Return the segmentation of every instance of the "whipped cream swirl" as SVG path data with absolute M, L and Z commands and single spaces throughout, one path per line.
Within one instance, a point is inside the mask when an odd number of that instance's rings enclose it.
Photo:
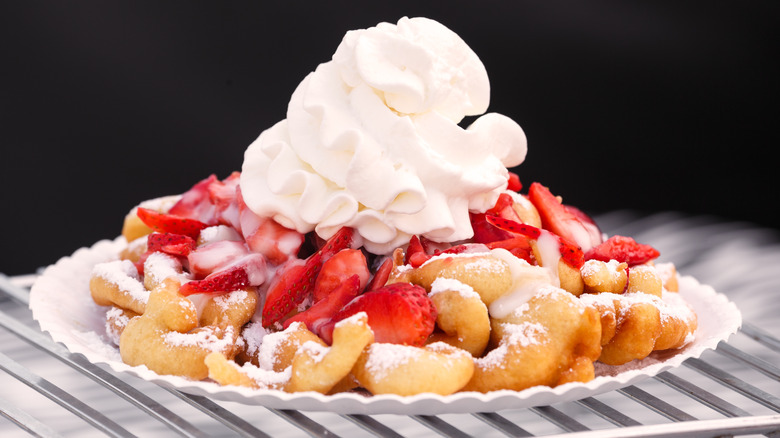
M 287 118 L 262 133 L 246 150 L 240 182 L 241 193 L 247 206 L 258 215 L 273 217 L 278 223 L 305 233 L 313 230 L 326 239 L 343 226 L 354 228 L 369 251 L 383 255 L 407 243 L 412 235 L 422 235 L 435 241 L 458 241 L 473 236 L 468 211 L 487 211 L 507 184 L 507 169 L 523 162 L 527 149 L 526 136 L 518 124 L 501 114 L 489 113 L 477 118 L 466 130 L 457 125 L 466 116 L 483 114 L 488 108 L 490 88 L 487 73 L 481 61 L 459 36 L 441 24 L 426 18 L 403 18 L 396 24 L 382 23 L 372 28 L 348 32 L 330 61 L 320 65 L 301 82 L 289 101 Z

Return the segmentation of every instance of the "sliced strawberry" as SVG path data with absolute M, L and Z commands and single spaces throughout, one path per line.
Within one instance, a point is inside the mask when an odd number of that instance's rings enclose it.
M 584 264 L 584 255 L 582 250 L 576 245 L 570 242 L 564 238 L 544 229 L 540 229 L 526 224 L 522 224 L 517 222 L 494 216 L 486 216 L 487 221 L 499 228 L 537 241 L 543 234 L 551 237 L 557 240 L 559 246 L 558 249 L 562 259 L 571 266 L 578 269 Z
M 487 243 L 486 246 L 490 249 L 502 248 L 508 251 L 517 257 L 525 260 L 531 264 L 535 264 L 536 263 L 534 258 L 530 240 L 527 236 L 522 235 L 518 235 L 508 239 Z
M 646 263 L 659 257 L 660 252 L 650 245 L 637 243 L 633 238 L 616 235 L 611 237 L 601 244 L 593 248 L 584 255 L 587 260 L 593 259 L 606 262 L 613 260 L 626 263 L 630 266 Z
M 297 321 L 302 322 L 306 325 L 308 329 L 318 335 L 323 325 L 329 321 L 335 314 L 359 294 L 361 287 L 359 275 L 353 275 L 338 284 L 336 288 L 330 291 L 330 294 L 307 309 L 287 319 L 284 323 L 284 328 L 286 328 L 292 323 Z
M 266 273 L 265 260 L 260 254 L 247 254 L 247 255 L 227 266 L 210 274 L 201 280 L 196 280 L 188 282 L 182 285 L 180 289 L 180 293 L 186 296 L 197 293 L 202 293 L 221 294 L 253 286 L 260 286 L 265 280 Z
M 326 259 L 343 249 L 351 247 L 354 234 L 353 228 L 343 227 L 327 240 L 326 243 L 317 251 Z
M 329 296 L 333 290 L 337 289 L 344 281 L 354 275 L 357 275 L 359 280 L 359 289 L 362 290 L 368 282 L 370 274 L 365 257 L 361 251 L 357 249 L 346 248 L 340 251 L 323 263 L 321 270 L 316 279 L 313 294 L 315 303 Z
M 160 232 L 165 233 L 180 234 L 188 236 L 192 238 L 197 238 L 201 230 L 207 227 L 207 224 L 194 219 L 163 213 L 140 207 L 137 210 L 137 214 L 141 221 L 154 230 Z
M 168 214 L 185 218 L 194 219 L 212 225 L 216 225 L 215 210 L 214 206 L 210 201 L 208 194 L 208 188 L 214 183 L 219 181 L 216 176 L 213 174 L 208 177 L 195 184 L 194 186 L 182 195 L 179 201 L 170 208 Z
M 201 278 L 217 271 L 250 253 L 242 242 L 225 240 L 221 240 L 205 244 L 197 248 L 188 255 L 189 269 L 196 277 Z
M 419 346 L 423 345 L 434 329 L 437 312 L 435 307 L 425 291 L 422 287 L 408 283 L 392 283 L 376 290 L 359 295 L 342 309 L 327 323 L 321 327 L 321 337 L 329 344 L 332 340 L 332 332 L 337 322 L 361 312 L 365 312 L 368 317 L 368 323 L 374 333 L 376 342 L 403 344 Z
M 244 236 L 249 247 L 253 251 L 264 255 L 272 264 L 279 265 L 291 258 L 296 256 L 305 239 L 304 235 L 294 230 L 289 229 L 279 224 L 271 218 L 259 218 L 258 216 L 254 229 L 246 230 Z
M 460 254 L 465 253 L 471 251 L 476 247 L 481 247 L 481 245 L 475 244 L 471 244 L 465 243 L 467 244 L 459 244 L 443 250 L 438 250 L 434 251 L 434 256 L 444 254 Z
M 505 240 L 511 238 L 511 234 L 490 224 L 486 220 L 485 216 L 496 216 L 517 222 L 522 222 L 513 207 L 514 201 L 512 197 L 507 193 L 502 193 L 499 196 L 495 205 L 490 209 L 484 213 L 470 213 L 471 224 L 474 231 L 474 241 L 478 243 L 486 243 Z
M 239 184 L 240 172 L 235 171 L 222 181 L 213 181 L 207 188 L 207 193 L 209 201 L 214 207 L 214 213 L 215 219 L 218 223 L 239 229 L 240 225 L 239 203 L 237 195 Z
M 507 190 L 510 190 L 515 192 L 519 192 L 522 188 L 522 184 L 517 174 L 512 172 L 509 172 L 508 177 L 508 181 Z
M 520 234 L 532 239 L 537 239 L 542 235 L 543 230 L 539 228 L 501 217 L 492 215 L 487 215 L 485 221 L 501 230 L 514 234 Z
M 426 252 L 418 236 L 413 235 L 410 241 L 406 252 L 405 263 L 412 266 L 413 268 L 417 268 L 426 262 L 430 257 Z
M 380 266 L 376 271 L 373 277 L 370 282 L 365 289 L 367 291 L 371 291 L 380 288 L 386 284 L 388 280 L 393 269 L 393 263 L 392 259 L 388 257 L 383 262 Z
M 160 251 L 170 255 L 186 257 L 196 248 L 196 243 L 194 239 L 186 235 L 167 233 L 152 233 L 147 236 L 147 251 L 153 252 Z
M 600 230 L 590 218 L 584 221 L 581 217 L 588 217 L 583 213 L 573 207 L 564 205 L 559 198 L 553 195 L 548 188 L 535 181 L 530 185 L 528 198 L 534 205 L 539 213 L 542 223 L 542 227 L 576 244 L 585 251 L 601 243 L 602 239 Z
M 147 251 L 140 255 L 137 261 L 133 262 L 133 263 L 137 270 L 139 275 L 143 276 L 145 272 L 145 263 L 147 259 L 153 252 L 147 250 Z
M 324 246 L 307 259 L 304 264 L 290 263 L 282 271 L 278 273 L 274 282 L 268 289 L 262 313 L 262 325 L 268 327 L 282 319 L 312 294 L 317 277 L 325 261 L 341 250 L 350 247 L 352 243 L 353 229 L 344 227 L 331 237 Z

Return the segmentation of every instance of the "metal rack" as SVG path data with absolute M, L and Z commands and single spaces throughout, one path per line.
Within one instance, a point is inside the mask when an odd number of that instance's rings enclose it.
M 29 288 L 35 276 L 8 277 L 0 275 L 0 436 L 175 436 L 195 437 L 210 436 L 316 436 L 320 437 L 353 436 L 411 437 L 416 436 L 484 437 L 523 436 L 620 437 L 764 435 L 780 437 L 780 359 L 779 324 L 772 324 L 772 299 L 765 293 L 757 298 L 770 316 L 746 322 L 739 333 L 698 359 L 688 359 L 683 366 L 623 389 L 581 400 L 553 405 L 486 413 L 428 416 L 356 415 L 280 410 L 223 402 L 166 389 L 131 376 L 117 375 L 89 362 L 81 355 L 72 354 L 40 331 L 27 306 Z M 630 222 L 642 229 L 650 229 L 646 218 L 609 216 L 602 221 Z M 779 284 L 770 273 L 756 279 L 772 295 Z M 688 222 L 676 224 L 678 230 L 691 232 L 716 223 Z M 775 246 L 752 256 L 759 257 L 780 253 Z M 745 226 L 733 224 L 720 230 L 718 236 Z M 709 242 L 710 251 L 734 240 L 723 238 L 721 244 Z M 689 259 L 683 263 L 695 271 L 698 266 Z

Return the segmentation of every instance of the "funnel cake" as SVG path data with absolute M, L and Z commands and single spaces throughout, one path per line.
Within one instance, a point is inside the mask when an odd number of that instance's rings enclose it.
M 487 74 L 478 57 L 455 33 L 431 19 L 404 19 L 348 33 L 331 59 L 306 77 L 291 97 L 286 119 L 268 129 L 247 149 L 242 169 L 222 178 L 212 174 L 178 196 L 140 203 L 124 218 L 122 242 L 114 260 L 96 263 L 88 277 L 93 304 L 102 308 L 104 329 L 128 366 L 144 366 L 158 374 L 254 390 L 413 396 L 427 393 L 448 396 L 462 392 L 523 391 L 530 388 L 592 382 L 598 362 L 611 366 L 645 359 L 655 351 L 681 351 L 696 341 L 698 315 L 678 291 L 680 279 L 672 264 L 656 265 L 660 252 L 627 236 L 605 236 L 593 219 L 537 181 L 525 187 L 519 174 L 508 171 L 524 161 L 528 145 L 522 129 L 509 117 L 486 112 L 490 96 Z M 465 116 L 479 116 L 467 129 L 459 126 Z

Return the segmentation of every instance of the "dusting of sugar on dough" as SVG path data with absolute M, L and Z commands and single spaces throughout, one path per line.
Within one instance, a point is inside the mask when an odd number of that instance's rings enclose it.
M 499 346 L 490 351 L 484 357 L 475 359 L 475 364 L 483 368 L 493 368 L 498 367 L 503 368 L 510 347 L 518 346 L 525 347 L 545 342 L 545 336 L 547 332 L 544 326 L 538 323 L 524 322 L 520 324 L 503 323 L 501 326 L 507 334 L 500 341 Z
M 368 349 L 368 359 L 365 364 L 366 369 L 377 379 L 382 379 L 386 377 L 389 371 L 396 367 L 406 364 L 420 357 L 422 349 L 416 347 L 398 344 L 382 343 L 372 343 Z
M 207 326 L 187 333 L 171 332 L 166 333 L 163 338 L 164 342 L 172 346 L 181 346 L 186 347 L 190 346 L 197 347 L 213 351 L 222 351 L 233 345 L 233 328 L 228 325 L 221 337 L 217 331 L 222 330 L 213 326 Z
M 140 277 L 134 264 L 128 260 L 117 260 L 108 262 L 95 264 L 92 270 L 92 275 L 96 276 L 103 279 L 107 282 L 115 285 L 125 294 L 131 297 L 133 300 L 144 303 L 148 303 L 149 292 L 140 281 Z
M 465 298 L 475 298 L 481 299 L 479 294 L 470 286 L 459 281 L 459 280 L 440 277 L 435 279 L 431 285 L 431 290 L 428 296 L 432 296 L 438 293 L 449 291 L 456 292 Z

